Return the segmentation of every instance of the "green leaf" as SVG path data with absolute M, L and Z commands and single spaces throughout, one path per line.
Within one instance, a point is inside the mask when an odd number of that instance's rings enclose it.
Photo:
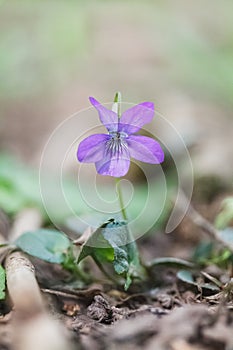
M 88 255 L 92 256 L 94 260 L 98 260 L 100 264 L 108 262 L 112 263 L 114 269 L 117 274 L 122 275 L 126 278 L 125 289 L 127 289 L 131 283 L 133 278 L 139 276 L 139 272 L 141 268 L 137 247 L 134 242 L 128 243 L 130 238 L 128 228 L 126 222 L 122 221 L 118 221 L 115 219 L 110 219 L 98 228 L 91 236 L 83 246 L 78 259 L 78 263 Z
M 227 225 L 229 225 L 232 220 L 233 222 L 233 197 L 228 197 L 230 198 L 226 198 L 222 203 L 222 209 L 215 219 L 215 226 L 219 229 L 223 229 L 227 227 Z
M 102 232 L 102 227 L 99 227 L 91 236 L 85 243 L 82 247 L 81 251 L 78 258 L 78 263 L 88 256 L 92 256 L 95 260 L 96 259 L 101 262 L 113 262 L 114 258 L 114 250 L 105 238 L 103 237 Z
M 125 221 L 118 221 L 114 219 L 106 224 L 103 228 L 103 233 L 102 233 L 105 238 L 114 249 L 114 260 L 113 265 L 114 269 L 117 274 L 125 274 L 126 279 L 125 286 L 125 290 L 128 289 L 134 277 L 139 277 L 141 272 L 142 272 L 142 268 L 140 263 L 138 250 L 135 242 L 127 243 L 131 239 L 127 224 Z
M 220 288 L 214 284 L 210 283 L 204 283 L 198 286 L 202 287 L 200 288 L 204 288 L 212 291 L 216 291 L 215 292 L 220 290 Z
M 195 286 L 198 288 L 203 288 L 211 291 L 215 291 L 215 292 L 220 290 L 220 288 L 214 284 L 210 283 L 199 283 L 195 281 L 191 272 L 186 270 L 179 270 L 177 274 L 177 278 L 183 282 L 184 282 L 191 285 Z
M 183 282 L 184 282 L 194 285 L 196 285 L 196 283 L 195 283 L 192 275 L 191 272 L 190 272 L 186 270 L 180 270 L 179 272 L 178 270 L 177 277 Z
M 2 266 L 1 264 L 0 267 L 0 300 L 4 300 L 5 298 L 5 293 L 6 281 L 5 270 Z
M 158 258 L 154 259 L 147 264 L 148 267 L 150 268 L 157 265 L 162 265 L 174 267 L 179 268 L 185 267 L 189 268 L 193 268 L 194 266 L 194 264 L 190 262 L 183 259 L 176 258 L 172 257 L 160 257 L 162 258 Z
M 115 247 L 114 250 L 114 260 L 113 265 L 115 270 L 117 274 L 123 274 L 123 273 L 128 271 L 129 269 L 129 264 L 127 251 L 124 250 L 124 249 L 117 247 Z
M 68 238 L 62 233 L 58 231 L 44 229 L 40 229 L 32 232 L 27 232 L 22 235 L 14 242 L 17 247 L 28 254 L 34 256 L 51 263 L 57 263 L 59 264 L 65 262 L 65 256 L 70 246 L 70 242 Z

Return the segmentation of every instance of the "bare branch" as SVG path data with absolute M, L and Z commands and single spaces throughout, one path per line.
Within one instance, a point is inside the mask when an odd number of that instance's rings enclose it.
M 13 349 L 22 350 L 68 350 L 72 348 L 67 340 L 64 327 L 57 321 L 51 318 L 46 312 L 43 299 L 35 277 L 35 271 L 34 267 L 25 255 L 20 252 L 12 252 L 6 259 L 5 263 L 8 291 L 15 310 L 13 321 Z M 26 231 L 38 228 L 42 220 L 38 212 L 30 209 L 21 213 L 14 225 L 10 238 L 14 239 L 18 237 Z

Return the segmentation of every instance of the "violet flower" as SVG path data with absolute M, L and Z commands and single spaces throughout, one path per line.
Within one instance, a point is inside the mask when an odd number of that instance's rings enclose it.
M 90 102 L 98 111 L 100 120 L 108 131 L 108 134 L 95 134 L 86 138 L 80 143 L 78 148 L 77 157 L 80 162 L 91 163 L 95 163 L 97 172 L 102 175 L 107 175 L 115 177 L 122 177 L 128 172 L 130 164 L 130 157 L 140 161 L 153 164 L 158 164 L 164 161 L 164 153 L 159 143 L 150 137 L 134 134 L 139 131 L 143 125 L 151 122 L 154 115 L 154 104 L 150 102 L 141 103 L 130 108 L 123 113 L 120 119 L 115 111 L 109 110 L 92 97 L 90 97 Z

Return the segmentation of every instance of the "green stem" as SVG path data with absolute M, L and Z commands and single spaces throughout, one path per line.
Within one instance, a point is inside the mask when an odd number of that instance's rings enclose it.
M 65 260 L 62 265 L 64 269 L 71 272 L 74 275 L 78 276 L 82 281 L 86 283 L 90 283 L 91 281 L 90 277 L 86 275 L 83 271 L 77 264 L 77 262 L 74 256 L 74 253 L 72 249 L 70 249 L 67 255 Z
M 123 199 L 122 192 L 120 184 L 120 178 L 116 178 L 116 188 L 118 196 L 120 207 L 122 214 L 123 219 L 127 221 L 127 217 L 126 212 L 124 208 L 124 204 Z M 119 120 L 121 116 L 121 94 L 122 93 L 118 92 L 115 94 L 114 103 L 116 106 L 116 110 Z
M 120 180 L 122 179 L 118 178 L 115 178 L 116 184 L 116 188 L 118 196 L 120 207 L 123 219 L 126 221 L 127 221 L 127 217 L 126 212 L 124 206 L 122 191 L 120 184 Z

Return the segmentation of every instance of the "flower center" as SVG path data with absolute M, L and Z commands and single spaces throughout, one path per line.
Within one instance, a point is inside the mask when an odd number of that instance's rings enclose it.
M 126 133 L 118 132 L 113 132 L 109 133 L 111 137 L 107 142 L 106 145 L 106 154 L 110 154 L 111 157 L 115 157 L 115 155 L 118 159 L 123 153 L 123 151 L 128 149 L 126 140 L 124 139 L 128 136 L 127 135 Z

